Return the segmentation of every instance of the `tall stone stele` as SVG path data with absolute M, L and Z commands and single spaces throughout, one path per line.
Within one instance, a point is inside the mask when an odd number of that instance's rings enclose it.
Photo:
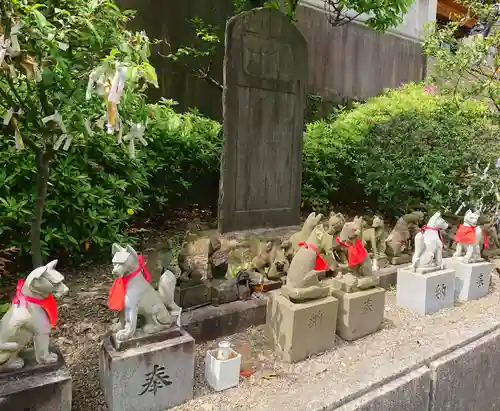
M 228 21 L 226 29 L 226 46 L 224 64 L 224 86 L 223 97 L 224 137 L 219 196 L 218 224 L 220 233 L 261 228 L 273 228 L 300 225 L 303 117 L 306 95 L 308 58 L 306 41 L 295 25 L 277 9 L 259 8 L 235 16 Z
M 64 297 L 70 289 L 64 284 L 64 276 L 56 270 L 57 259 L 45 265 L 37 268 L 30 273 L 25 280 L 19 279 L 16 293 L 10 308 L 0 321 L 0 409 L 10 410 L 55 411 L 71 411 L 72 397 L 71 376 L 58 349 L 50 344 L 50 332 L 56 325 L 58 318 L 56 298 Z M 26 349 L 32 344 L 34 349 Z
M 442 217 L 440 212 L 436 212 L 415 236 L 415 251 L 412 259 L 412 263 L 409 267 L 399 269 L 397 279 L 397 305 L 415 311 L 422 315 L 433 313 L 443 308 L 454 306 L 455 280 L 455 270 L 446 268 L 443 259 L 443 231 L 448 228 L 448 224 Z
M 321 257 L 319 249 L 324 233 L 322 226 L 318 226 L 319 220 L 315 221 L 309 236 L 305 241 L 298 243 L 299 250 L 294 255 L 288 271 L 287 282 L 281 289 L 272 293 L 268 301 L 266 325 L 267 334 L 277 352 L 285 361 L 292 362 L 300 361 L 313 354 L 320 353 L 333 347 L 335 340 L 336 323 L 338 302 L 336 298 L 329 296 L 329 288 L 321 284 L 318 277 L 319 272 L 329 269 L 325 260 Z
M 160 277 L 157 291 L 150 283 L 151 277 L 146 267 L 144 256 L 140 255 L 130 246 L 122 247 L 114 243 L 112 248 L 114 281 L 108 299 L 108 307 L 120 313 L 120 321 L 103 338 L 100 350 L 100 382 L 108 407 L 112 411 L 131 409 L 138 409 L 146 411 L 162 411 L 191 399 L 193 395 L 194 363 L 195 355 L 194 340 L 180 325 L 181 308 L 174 303 L 174 293 L 177 277 L 167 269 Z M 139 316 L 142 321 L 142 326 L 138 325 Z
M 451 258 L 445 259 L 444 264 L 447 268 L 455 270 L 456 283 L 455 286 L 455 297 L 462 301 L 466 301 L 480 298 L 486 296 L 489 290 L 491 271 L 495 268 L 493 264 L 484 260 L 481 255 L 482 251 L 488 248 L 488 239 L 486 234 L 479 225 L 480 211 L 475 211 L 467 210 L 464 217 L 464 223 L 459 226 L 455 236 L 456 246 L 456 250 Z

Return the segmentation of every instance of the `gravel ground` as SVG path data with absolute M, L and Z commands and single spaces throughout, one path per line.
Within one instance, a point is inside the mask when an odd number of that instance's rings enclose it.
M 338 400 L 390 375 L 396 371 L 411 367 L 432 355 L 437 355 L 450 345 L 462 342 L 466 339 L 497 324 L 500 317 L 500 291 L 498 276 L 494 274 L 489 296 L 480 300 L 457 304 L 453 309 L 445 309 L 433 315 L 422 317 L 395 306 L 395 292 L 390 290 L 387 295 L 386 313 L 382 331 L 350 343 L 337 339 L 334 350 L 293 365 L 283 363 L 276 358 L 271 348 L 267 346 L 262 327 L 250 328 L 246 332 L 224 338 L 237 344 L 246 341 L 251 343 L 255 368 L 254 376 L 242 379 L 238 387 L 216 394 L 205 383 L 203 374 L 205 350 L 216 345 L 216 341 L 197 345 L 195 388 L 195 399 L 172 409 L 176 411 L 282 410 L 310 410 L 313 404 L 320 405 L 333 404 Z M 115 315 L 106 308 L 106 297 L 111 283 L 110 266 L 97 266 L 85 274 L 67 275 L 67 283 L 71 288 L 70 294 L 60 303 L 60 324 L 54 334 L 54 340 L 62 350 L 73 377 L 73 411 L 106 410 L 98 379 L 98 357 L 99 335 L 103 334 Z

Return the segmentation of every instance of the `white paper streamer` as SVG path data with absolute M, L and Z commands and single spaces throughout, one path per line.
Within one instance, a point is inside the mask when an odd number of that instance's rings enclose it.
M 71 136 L 67 136 L 65 143 L 63 147 L 63 150 L 66 151 L 68 150 L 72 141 L 73 137 Z
M 144 146 L 147 146 L 147 142 L 144 138 L 145 126 L 141 123 L 136 124 L 129 122 L 130 128 L 131 126 L 129 133 L 123 137 L 123 141 L 129 141 L 129 152 L 132 158 L 136 157 L 135 156 L 135 139 L 139 140 Z
M 123 91 L 125 84 L 127 72 L 127 67 L 124 67 L 117 64 L 116 70 L 112 81 L 108 96 L 108 101 L 117 104 L 119 104 Z
M 47 124 L 50 120 L 54 122 L 58 125 L 61 130 L 63 134 L 67 133 L 67 130 L 65 126 L 61 116 L 59 112 L 57 110 L 51 115 L 43 118 L 42 121 L 43 124 Z
M 10 54 L 14 56 L 19 54 L 21 52 L 21 48 L 18 40 L 17 35 L 22 27 L 24 26 L 24 23 L 21 21 L 12 26 L 10 36 L 11 45 L 10 50 L 9 49 Z
M 60 147 L 67 137 L 67 135 L 62 133 L 56 141 L 54 145 L 54 150 L 59 150 Z
M 93 137 L 94 135 L 94 131 L 93 133 L 92 126 L 90 120 L 86 119 L 84 123 L 85 130 L 87 134 L 89 137 Z

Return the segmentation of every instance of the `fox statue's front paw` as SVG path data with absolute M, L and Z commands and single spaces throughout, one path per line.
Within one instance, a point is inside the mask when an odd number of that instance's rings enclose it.
M 133 333 L 132 331 L 126 328 L 116 332 L 115 336 L 116 340 L 121 341 L 125 341 L 132 337 Z
M 56 363 L 58 359 L 58 355 L 55 353 L 50 353 L 50 352 L 45 355 L 41 357 L 40 358 L 40 362 L 44 364 L 52 364 Z

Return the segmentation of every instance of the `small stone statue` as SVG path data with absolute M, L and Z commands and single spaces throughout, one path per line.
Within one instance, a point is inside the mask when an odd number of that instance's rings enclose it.
M 326 234 L 324 235 L 320 250 L 326 259 L 331 271 L 335 271 L 339 263 L 347 263 L 347 257 L 343 247 L 336 240 L 340 233 L 345 223 L 345 217 L 340 213 L 331 212 L 329 220 L 329 225 Z
M 262 274 L 265 274 L 271 265 L 274 260 L 276 252 L 277 246 L 276 241 L 275 240 L 271 241 L 268 241 L 264 246 L 260 245 L 260 249 L 257 254 L 252 260 L 251 266 L 253 270 Z
M 317 214 L 313 212 L 309 214 L 300 231 L 294 234 L 290 237 L 290 241 L 292 244 L 294 254 L 300 249 L 299 243 L 305 242 L 309 237 L 321 220 L 322 218 L 322 214 L 315 215 Z
M 424 214 L 418 210 L 400 217 L 386 240 L 386 253 L 391 257 L 391 264 L 402 264 L 411 261 L 411 253 L 414 247 L 413 241 L 412 240 L 420 230 L 420 225 L 423 224 Z
M 178 255 L 177 261 L 180 269 L 180 276 L 178 276 L 178 283 L 189 283 L 190 285 L 203 284 L 204 275 L 203 268 L 198 264 L 190 260 L 189 251 L 189 246 L 188 242 L 184 242 L 182 246 L 181 250 Z
M 299 249 L 294 256 L 290 265 L 288 272 L 287 281 L 285 285 L 281 287 L 281 293 L 291 301 L 295 303 L 299 303 L 326 297 L 329 293 L 329 288 L 321 285 L 318 277 L 318 273 L 326 270 L 328 266 L 321 256 L 318 248 L 321 243 L 324 232 L 322 228 L 317 226 L 319 219 L 312 228 L 311 233 L 306 241 L 298 244 Z
M 443 243 L 441 231 L 448 229 L 448 224 L 442 217 L 440 212 L 436 212 L 429 220 L 426 226 L 423 226 L 420 231 L 415 237 L 415 252 L 413 257 L 411 266 L 414 272 L 419 268 L 427 268 L 438 267 L 442 269 L 444 268 L 442 255 L 443 249 Z
M 337 242 L 343 246 L 347 250 L 349 273 L 338 278 L 338 280 L 344 283 L 345 287 L 344 291 L 349 292 L 353 292 L 374 287 L 379 284 L 379 279 L 373 276 L 372 266 L 372 262 L 366 250 L 363 245 L 361 238 L 360 239 L 363 225 L 363 217 L 357 217 L 351 222 L 345 223 L 343 228 L 340 234 L 337 238 Z
M 16 295 L 10 308 L 0 321 L 0 372 L 4 372 L 18 370 L 24 368 L 24 360 L 18 356 L 20 351 L 24 349 L 29 343 L 33 342 L 36 360 L 40 364 L 52 364 L 58 361 L 57 354 L 49 352 L 50 332 L 51 328 L 56 326 L 57 318 L 57 304 L 55 298 L 60 298 L 67 294 L 70 289 L 63 283 L 64 277 L 55 268 L 57 260 L 53 261 L 32 271 L 25 280 L 18 280 Z
M 229 266 L 228 259 L 228 253 L 222 249 L 222 244 L 220 240 L 217 236 L 214 235 L 209 238 L 208 260 L 207 279 L 219 278 L 226 279 L 226 274 Z
M 464 223 L 459 226 L 455 236 L 456 246 L 456 250 L 452 257 L 452 258 L 460 260 L 467 264 L 482 261 L 481 252 L 483 246 L 487 245 L 487 240 L 482 231 L 480 226 L 478 226 L 478 222 L 480 215 L 479 211 L 472 212 L 471 210 L 467 210 L 464 219 Z
M 276 249 L 276 252 L 267 272 L 267 278 L 270 280 L 282 280 L 287 274 L 290 264 L 289 260 L 292 248 L 291 242 L 288 240 L 283 240 Z M 293 254 L 292 257 L 293 260 Z
M 149 273 L 145 266 L 144 257 L 140 255 L 129 245 L 124 248 L 117 244 L 113 244 L 112 248 L 113 260 L 113 273 L 116 277 L 109 294 L 108 303 L 109 308 L 121 312 L 121 317 L 118 330 L 116 330 L 115 338 L 119 341 L 125 341 L 133 337 L 136 332 L 138 314 L 145 318 L 145 324 L 142 331 L 148 335 L 170 327 L 176 323 L 180 326 L 180 317 L 181 309 L 174 303 L 174 293 L 176 282 L 175 274 L 167 270 L 163 273 L 159 281 L 158 292 L 151 286 Z
M 500 245 L 497 231 L 496 227 L 494 223 L 488 223 L 481 226 L 482 231 L 485 238 L 484 244 L 488 246 L 482 249 L 485 257 L 490 258 L 500 255 Z
M 373 257 L 373 271 L 377 271 L 379 268 L 379 261 L 386 259 L 386 253 L 385 255 L 386 248 L 384 223 L 383 219 L 379 216 L 374 216 L 372 224 L 372 227 L 362 232 L 362 239 L 363 245 L 367 251 L 371 252 Z

